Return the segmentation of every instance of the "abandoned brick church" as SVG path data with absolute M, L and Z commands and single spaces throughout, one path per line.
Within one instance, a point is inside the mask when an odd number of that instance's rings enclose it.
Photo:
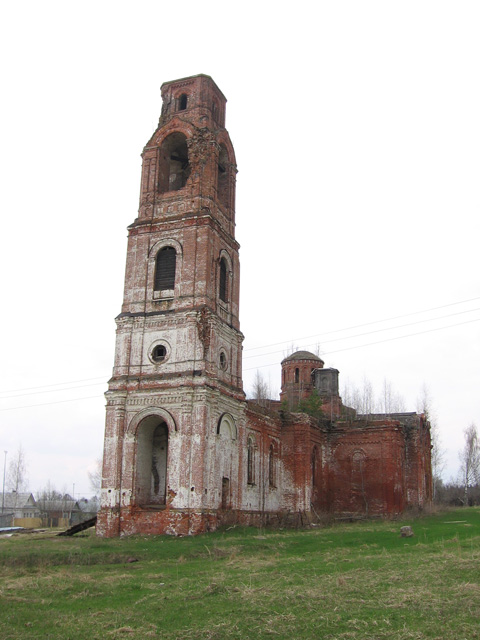
M 361 416 L 343 406 L 338 389 L 338 370 L 325 368 L 321 358 L 301 350 L 282 361 L 281 400 L 270 401 L 267 408 L 246 400 L 242 383 L 242 335 L 239 322 L 239 246 L 235 239 L 235 201 L 236 169 L 235 153 L 225 126 L 226 99 L 209 76 L 199 75 L 162 84 L 163 103 L 159 126 L 144 148 L 139 212 L 129 231 L 123 307 L 118 318 L 114 370 L 108 388 L 101 506 L 97 526 L 98 535 L 113 536 L 141 533 L 193 534 L 213 529 L 224 523 L 263 524 L 312 519 L 320 513 L 382 515 L 398 513 L 409 507 L 422 507 L 431 501 L 430 429 L 424 415 L 400 414 Z M 299 401 L 321 400 L 321 414 L 313 416 L 298 412 Z

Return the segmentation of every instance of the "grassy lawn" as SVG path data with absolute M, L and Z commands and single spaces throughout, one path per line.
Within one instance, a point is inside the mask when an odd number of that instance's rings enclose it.
M 193 538 L 145 537 L 106 540 L 90 535 L 62 538 L 44 534 L 20 535 L 0 539 L 0 640 L 24 638 L 81 639 L 210 639 L 315 638 L 338 639 L 424 639 L 461 640 L 480 639 L 480 508 L 455 510 L 413 520 L 377 521 L 342 524 L 305 531 L 277 531 L 237 528 Z M 412 538 L 400 538 L 400 527 L 410 523 L 416 535 Z

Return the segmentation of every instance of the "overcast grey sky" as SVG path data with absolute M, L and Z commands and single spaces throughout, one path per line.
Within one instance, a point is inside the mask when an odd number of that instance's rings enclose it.
M 2 56 L 1 176 L 3 305 L 1 338 L 0 449 L 12 456 L 21 442 L 26 453 L 32 491 L 50 482 L 77 495 L 90 493 L 87 472 L 102 453 L 105 385 L 112 371 L 116 315 L 121 311 L 127 227 L 137 215 L 142 148 L 157 126 L 161 105 L 159 88 L 163 82 L 199 73 L 211 75 L 227 98 L 227 126 L 237 153 L 237 238 L 241 245 L 241 326 L 245 336 L 244 380 L 247 392 L 258 367 L 278 392 L 281 361 L 292 345 L 313 350 L 319 346 L 325 364 L 340 369 L 341 382 L 360 387 L 366 377 L 380 396 L 385 377 L 414 411 L 423 386 L 429 389 L 448 460 L 445 479 L 456 473 L 463 429 L 474 421 L 480 428 L 480 277 L 478 268 L 480 136 L 480 5 L 477 1 L 247 2 L 87 2 L 44 2 L 10 3 L 2 12 L 0 47 Z

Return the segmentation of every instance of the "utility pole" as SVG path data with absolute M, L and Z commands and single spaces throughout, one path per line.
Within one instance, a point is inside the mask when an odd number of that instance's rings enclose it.
M 4 454 L 5 454 L 4 459 L 4 466 L 3 481 L 2 500 L 2 514 L 4 513 L 5 495 L 5 487 L 6 467 L 6 463 L 7 453 L 8 453 L 5 449 Z

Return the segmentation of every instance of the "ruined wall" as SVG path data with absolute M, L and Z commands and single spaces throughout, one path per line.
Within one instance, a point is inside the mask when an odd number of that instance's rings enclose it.
M 338 424 L 329 437 L 328 490 L 330 498 L 328 508 L 336 513 L 372 515 L 399 513 L 405 508 L 405 479 L 406 467 L 403 432 L 398 423 L 385 421 L 374 424 L 350 423 Z
M 340 423 L 323 427 L 304 414 L 288 414 L 284 417 L 251 404 L 238 407 L 233 399 L 226 403 L 213 396 L 202 398 L 202 390 L 193 390 L 189 400 L 198 408 L 194 411 L 187 408 L 186 396 L 175 406 L 169 407 L 176 429 L 169 439 L 168 496 L 164 510 L 130 502 L 126 497 L 134 494 L 135 460 L 134 439 L 127 437 L 142 416 L 131 411 L 130 426 L 124 439 L 123 466 L 123 495 L 119 516 L 121 524 L 107 523 L 103 512 L 98 523 L 104 535 L 116 535 L 115 525 L 125 534 L 140 532 L 184 534 L 212 530 L 225 523 L 262 524 L 281 521 L 295 514 L 318 514 L 323 511 L 346 516 L 369 516 L 401 513 L 406 507 L 423 507 L 432 498 L 429 480 L 429 427 L 419 419 L 408 428 L 398 420 L 384 419 Z M 249 472 L 249 445 L 253 455 Z M 162 405 L 169 405 L 166 397 Z
M 417 416 L 405 425 L 405 445 L 406 467 L 406 498 L 408 506 L 417 507 L 422 507 L 430 503 L 433 497 L 431 461 L 431 442 L 430 429 L 424 415 Z

